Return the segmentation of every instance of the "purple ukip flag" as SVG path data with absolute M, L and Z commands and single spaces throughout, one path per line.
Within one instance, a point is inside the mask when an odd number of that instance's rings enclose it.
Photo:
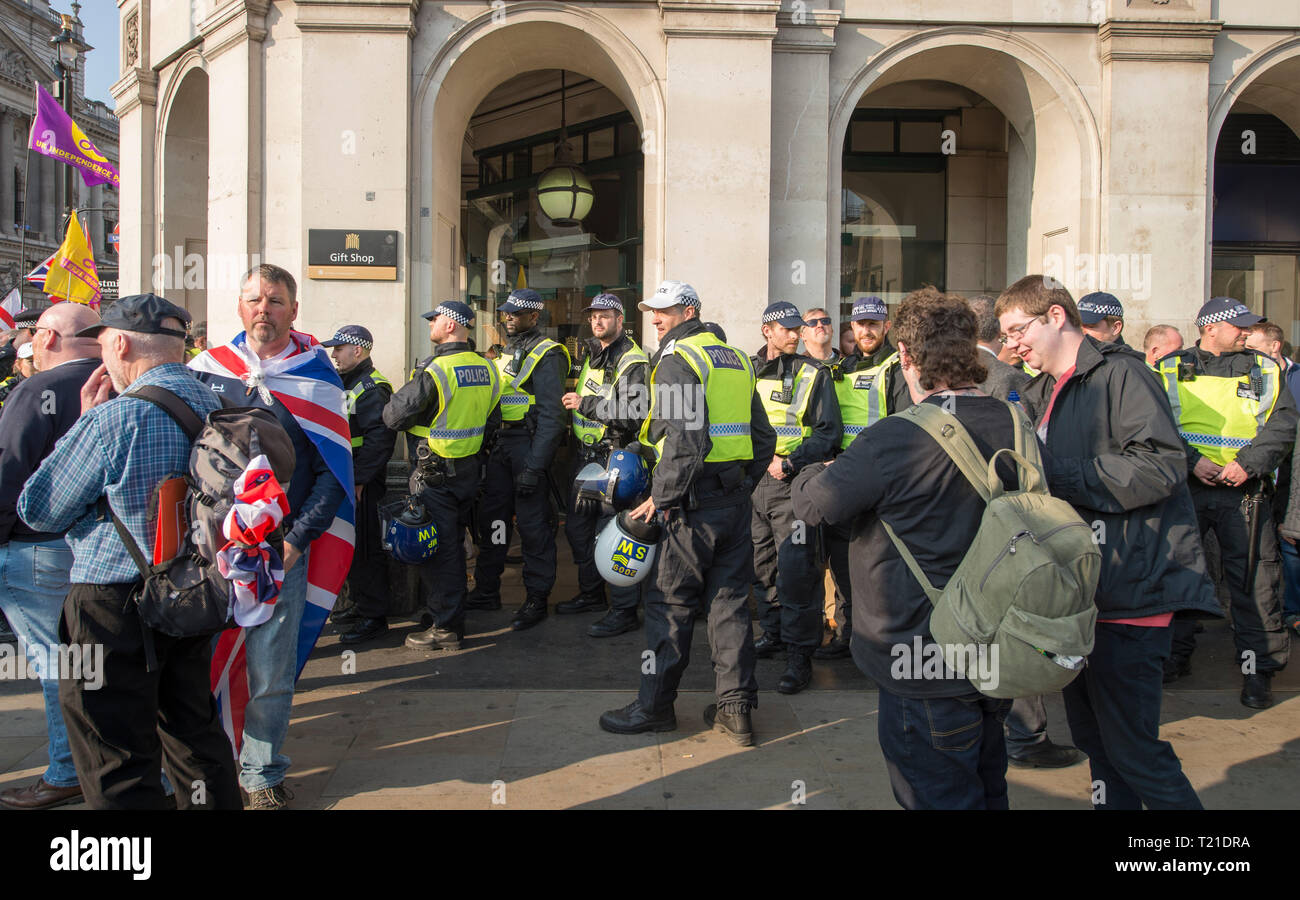
M 105 157 L 55 100 L 41 85 L 36 84 L 36 114 L 33 119 L 29 143 L 30 149 L 78 168 L 87 186 L 110 183 L 116 188 L 121 187 L 119 174 Z

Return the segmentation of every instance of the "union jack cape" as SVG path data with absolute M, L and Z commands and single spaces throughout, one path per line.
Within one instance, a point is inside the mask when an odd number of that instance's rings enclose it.
M 294 331 L 290 334 L 295 350 L 286 358 L 261 364 L 260 376 L 249 368 L 259 365 L 246 346 L 246 334 L 242 332 L 229 344 L 212 348 L 189 362 L 194 370 L 239 380 L 265 390 L 291 414 L 321 454 L 331 473 L 345 487 L 344 499 L 327 531 L 311 543 L 307 574 L 307 602 L 299 629 L 296 672 L 300 675 L 342 587 L 352 561 L 355 539 L 355 504 L 350 433 L 341 381 L 326 351 L 312 335 Z M 241 744 L 245 709 L 249 698 L 243 628 L 222 632 L 212 658 L 211 681 L 226 730 L 237 752 Z

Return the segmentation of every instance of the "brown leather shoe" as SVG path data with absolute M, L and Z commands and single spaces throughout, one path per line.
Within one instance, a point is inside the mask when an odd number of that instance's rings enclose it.
M 48 784 L 41 778 L 34 785 L 24 788 L 13 788 L 0 793 L 0 803 L 8 808 L 18 810 L 33 810 L 53 808 L 82 800 L 82 790 L 79 785 L 63 788 L 55 787 Z

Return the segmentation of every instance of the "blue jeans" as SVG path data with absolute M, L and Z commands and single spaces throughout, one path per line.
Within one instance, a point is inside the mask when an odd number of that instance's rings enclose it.
M 906 809 L 1008 809 L 1006 770 L 1008 765 L 1003 725 L 1012 701 L 974 695 L 958 698 L 910 699 L 881 689 L 879 693 L 878 732 L 895 799 Z
M 13 541 L 0 546 L 0 606 L 40 676 L 47 724 L 49 764 L 43 778 L 46 783 L 55 787 L 70 787 L 78 784 L 59 699 L 58 672 L 45 673 L 43 663 L 51 658 L 50 648 L 59 644 L 59 624 L 68 588 L 73 555 L 65 540 L 61 538 L 52 541 L 33 543 Z
M 1283 615 L 1284 621 L 1290 620 L 1294 617 L 1300 617 L 1300 548 L 1286 540 L 1279 537 L 1284 574 L 1285 587 Z
M 249 793 L 282 783 L 291 760 L 281 752 L 288 729 L 297 671 L 297 649 L 299 628 L 306 604 L 309 548 L 286 574 L 272 617 L 263 624 L 247 629 L 245 639 L 249 701 L 246 707 L 240 759 L 239 784 Z
M 1163 664 L 1172 649 L 1173 626 L 1160 628 L 1100 622 L 1096 625 L 1094 649 L 1082 673 L 1062 690 L 1073 743 L 1090 758 L 1094 808 L 1140 810 L 1144 804 L 1149 809 L 1202 809 L 1201 803 L 1182 770 L 1180 762 L 1169 742 L 1159 740 L 1159 722 L 1163 688 Z

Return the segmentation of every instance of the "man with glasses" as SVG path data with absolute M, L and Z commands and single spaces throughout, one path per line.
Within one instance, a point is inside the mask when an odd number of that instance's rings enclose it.
M 63 302 L 47 309 L 35 324 L 30 343 L 39 372 L 24 380 L 6 402 L 0 421 L 0 604 L 40 678 L 44 698 L 48 743 L 48 767 L 32 786 L 10 789 L 0 794 L 0 804 L 13 809 L 43 809 L 81 800 L 82 795 L 58 698 L 58 673 L 46 670 L 54 655 L 49 651 L 60 643 L 59 626 L 74 556 L 62 532 L 44 532 L 31 528 L 16 515 L 17 500 L 25 483 L 77 419 L 81 411 L 80 390 L 100 363 L 100 347 L 95 339 L 74 337 L 77 331 L 98 324 L 99 315 L 86 305 Z
M 807 355 L 825 365 L 832 365 L 845 357 L 834 345 L 834 321 L 824 308 L 813 308 L 804 312 L 803 317 L 804 323 L 801 333 Z

